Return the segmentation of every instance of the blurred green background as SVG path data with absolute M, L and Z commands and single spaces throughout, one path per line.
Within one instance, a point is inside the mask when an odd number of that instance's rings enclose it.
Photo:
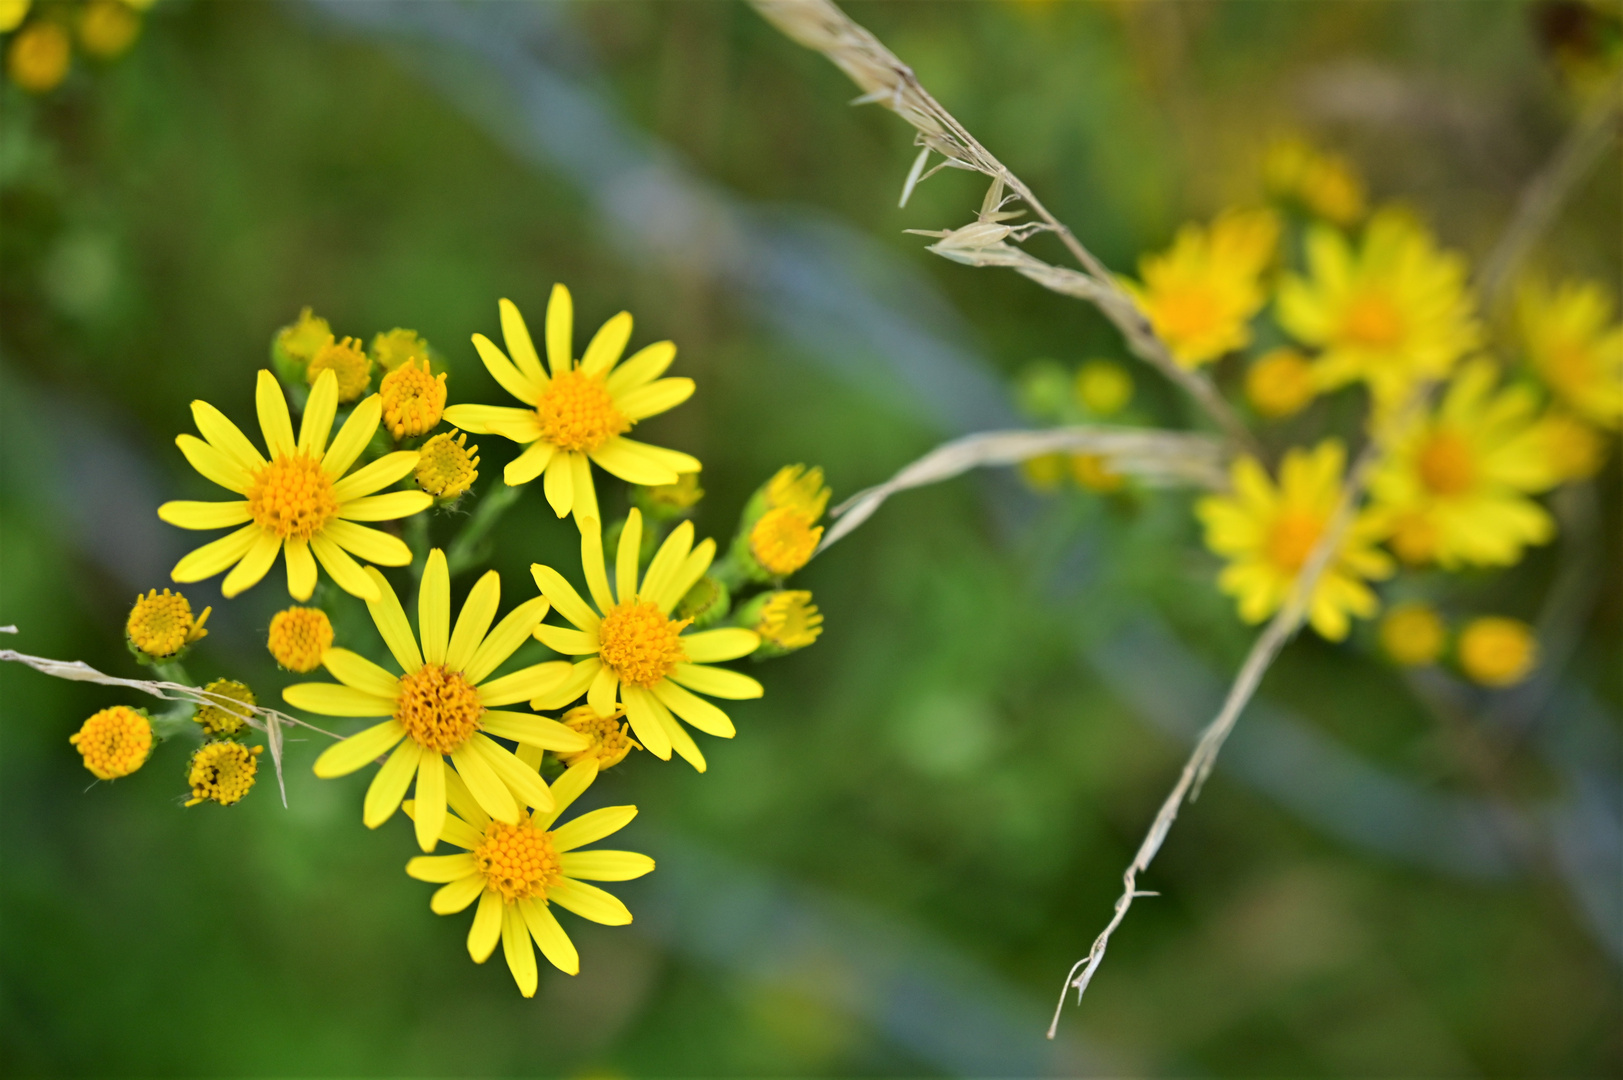
M 1217 591 L 1182 494 L 1035 502 L 1006 471 L 906 494 L 801 575 L 828 620 L 816 647 L 759 668 L 768 696 L 736 708 L 737 740 L 703 740 L 709 774 L 636 756 L 601 782 L 602 798 L 642 807 L 623 845 L 657 855 L 659 871 L 618 890 L 638 916 L 630 929 L 568 923 L 584 958 L 578 978 L 544 970 L 537 999 L 522 1000 L 501 962 L 469 963 L 465 918 L 437 918 L 401 867 L 414 849 L 403 817 L 370 834 L 358 820 L 365 777 L 316 782 L 313 743 L 289 743 L 286 810 L 268 779 L 240 807 L 181 810 L 186 749 L 167 745 L 133 778 L 93 786 L 66 738 L 90 712 L 133 696 L 0 667 L 0 1067 L 7 1075 L 1618 1075 L 1620 994 L 1618 466 L 1601 474 L 1604 568 L 1566 680 L 1514 740 L 1518 806 L 1488 803 L 1443 727 L 1365 646 L 1292 645 L 1199 803 L 1186 809 L 1082 1008 L 1067 1008 L 1058 1044 L 1041 1039 L 1062 975 L 1106 921 L 1124 869 L 1249 636 Z M 1007 379 L 1033 357 L 1126 356 L 1101 319 L 1016 277 L 936 260 L 900 230 L 961 225 L 984 185 L 949 171 L 896 208 L 912 133 L 887 112 L 851 109 L 845 77 L 735 3 L 248 4 L 161 0 L 133 51 L 112 65 L 82 65 L 51 95 L 0 94 L 0 622 L 22 630 L 0 644 L 136 677 L 120 628 L 135 592 L 160 585 L 190 539 L 155 520 L 161 500 L 209 496 L 172 444 L 198 397 L 246 420 L 271 333 L 309 303 L 343 335 L 415 327 L 448 359 L 452 401 L 503 401 L 467 340 L 497 330 L 495 299 L 509 296 L 536 321 L 555 280 L 575 291 L 578 337 L 622 307 L 637 317 L 633 346 L 670 336 L 699 393 L 644 433 L 705 461 L 700 532 L 726 537 L 748 493 L 782 463 L 822 464 L 839 500 L 968 427 L 1015 422 Z M 1270 137 L 1298 130 L 1351 156 L 1378 197 L 1407 200 L 1456 248 L 1482 255 L 1577 109 L 1525 3 L 1183 3 L 852 4 L 850 9 L 1114 268 L 1166 243 L 1179 222 L 1260 198 L 1260 156 Z M 185 591 L 216 610 L 191 672 L 244 678 L 271 701 L 286 682 L 262 648 L 270 614 L 285 603 L 280 572 L 224 605 L 214 581 Z M 1619 286 L 1620 173 L 1615 145 L 1536 252 L 1539 265 Z M 573 533 L 534 492 L 502 521 L 495 551 L 509 599 L 530 595 L 529 562 L 572 563 Z M 1561 543 L 1479 586 L 1499 609 L 1530 618 L 1561 562 Z M 1183 403 L 1139 370 L 1144 419 L 1187 426 Z M 482 484 L 498 478 L 512 447 L 484 437 Z

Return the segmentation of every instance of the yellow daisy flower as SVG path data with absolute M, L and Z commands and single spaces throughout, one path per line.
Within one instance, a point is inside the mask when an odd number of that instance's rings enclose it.
M 1230 210 L 1223 212 L 1206 230 L 1192 223 L 1182 226 L 1168 252 L 1146 256 L 1139 262 L 1144 284 L 1124 282 L 1178 363 L 1192 369 L 1251 342 L 1250 321 L 1267 299 L 1258 278 L 1274 258 L 1279 236 L 1279 220 L 1271 210 Z
M 368 567 L 379 597 L 367 604 L 375 624 L 403 674 L 397 675 L 344 648 L 327 648 L 321 662 L 340 683 L 304 683 L 285 688 L 283 698 L 298 709 L 330 716 L 391 717 L 328 748 L 314 763 L 315 774 L 327 779 L 352 773 L 394 748 L 372 781 L 365 798 L 363 821 L 376 829 L 393 814 L 416 776 L 416 837 L 423 850 L 432 852 L 445 817 L 450 771 L 443 766 L 446 754 L 487 814 L 510 825 L 519 823 L 521 805 L 552 806 L 544 784 L 492 735 L 542 749 L 572 751 L 586 748 L 588 739 L 553 720 L 500 707 L 525 700 L 559 681 L 570 669 L 566 661 L 537 664 L 490 681 L 484 680 L 527 639 L 549 607 L 541 596 L 518 606 L 491 630 L 501 594 L 498 574 L 490 570 L 474 585 L 452 629 L 448 565 L 441 549 L 429 553 L 419 591 L 418 638 L 414 636 L 397 596 L 379 571 Z
M 1309 277 L 1287 276 L 1280 286 L 1277 308 L 1279 324 L 1299 341 L 1322 349 L 1314 368 L 1319 385 L 1330 390 L 1360 380 L 1367 383 L 1378 407 L 1399 405 L 1415 382 L 1445 377 L 1457 361 L 1480 342 L 1481 334 L 1467 286 L 1467 266 L 1462 256 L 1437 250 L 1433 238 L 1407 213 L 1389 208 L 1372 217 L 1357 251 L 1342 233 L 1325 225 L 1309 229 L 1305 243 Z
M 1264 160 L 1264 180 L 1270 195 L 1283 200 L 1299 203 L 1310 212 L 1343 227 L 1353 225 L 1364 214 L 1366 199 L 1364 182 L 1351 164 L 1342 156 L 1318 150 L 1299 138 L 1284 138 L 1270 145 Z
M 1196 513 L 1205 526 L 1207 547 L 1231 561 L 1217 580 L 1221 591 L 1238 598 L 1240 617 L 1248 623 L 1262 622 L 1286 603 L 1294 583 L 1339 502 L 1345 459 L 1343 445 L 1331 438 L 1314 449 L 1294 448 L 1285 455 L 1277 487 L 1255 458 L 1243 457 L 1232 466 L 1233 495 L 1207 497 L 1197 504 Z M 1393 569 L 1390 558 L 1375 547 L 1383 532 L 1380 518 L 1365 511 L 1355 519 L 1316 586 L 1308 604 L 1309 622 L 1327 640 L 1342 640 L 1349 631 L 1349 615 L 1367 619 L 1379 609 L 1378 597 L 1363 582 L 1389 576 Z
M 700 462 L 689 455 L 625 438 L 636 422 L 674 408 L 693 394 L 694 382 L 687 378 L 659 378 L 674 359 L 677 347 L 668 341 L 651 344 L 618 365 L 632 330 L 632 317 L 625 311 L 608 320 L 595 334 L 578 362 L 573 357 L 573 316 L 571 295 L 564 286 L 555 284 L 546 312 L 545 341 L 550 374 L 542 366 L 521 313 L 505 298 L 499 304 L 506 355 L 482 334 L 472 340 L 491 375 L 527 408 L 461 404 L 445 409 L 445 421 L 473 434 L 497 434 L 527 447 L 506 469 L 503 476 L 509 487 L 528 483 L 544 473 L 544 494 L 559 518 L 574 512 L 577 520 L 598 515 L 590 462 L 635 485 L 673 484 L 680 474 L 700 471 Z
M 1598 282 L 1567 282 L 1553 292 L 1540 284 L 1530 284 L 1519 290 L 1517 311 L 1520 330 L 1530 359 L 1542 378 L 1570 407 L 1598 426 L 1615 429 L 1623 425 L 1623 324 L 1611 324 L 1612 304 Z
M 335 375 L 323 373 L 311 390 L 296 441 L 285 396 L 271 372 L 259 371 L 256 395 L 258 417 L 270 458 L 268 462 L 237 426 L 207 402 L 193 401 L 192 414 L 203 439 L 182 433 L 175 441 L 192 466 L 207 479 L 244 497 L 235 502 L 171 501 L 158 508 L 159 518 L 173 525 L 196 530 L 242 525 L 238 530 L 191 552 L 171 571 L 174 582 L 199 582 L 229 569 L 221 593 L 230 598 L 261 581 L 281 551 L 286 553 L 288 591 L 295 600 L 308 600 L 315 587 L 317 561 L 343 590 L 368 601 L 377 599 L 376 585 L 349 554 L 384 566 L 405 566 L 412 560 L 409 548 L 397 537 L 356 523 L 408 517 L 432 505 L 433 497 L 422 491 L 379 492 L 413 471 L 419 455 L 411 450 L 389 454 L 346 476 L 380 425 L 381 405 L 376 394 L 357 405 L 329 447 L 328 439 L 337 410 L 338 387 Z
M 649 856 L 626 851 L 577 849 L 617 832 L 636 816 L 636 806 L 600 807 L 554 829 L 557 817 L 587 789 L 598 773 L 597 760 L 589 758 L 570 767 L 550 788 L 546 806 L 512 824 L 490 818 L 453 773 L 447 776 L 447 794 L 456 815 L 446 817 L 443 836 L 448 843 L 466 850 L 462 854 L 414 857 L 405 869 L 415 879 L 443 885 L 430 900 L 431 911 L 443 915 L 455 914 L 479 901 L 466 943 L 473 961 L 483 964 L 499 944 L 522 995 L 533 997 L 539 978 L 531 939 L 550 963 L 571 976 L 579 972 L 578 952 L 552 911 L 552 904 L 603 925 L 628 925 L 633 917 L 621 900 L 587 881 L 628 881 L 650 873 L 656 866 Z M 537 775 L 536 784 L 548 790 Z
M 759 635 L 748 629 L 726 628 L 683 634 L 690 621 L 671 618 L 673 607 L 706 572 L 714 555 L 715 543 L 708 539 L 694 548 L 692 522 L 682 522 L 665 540 L 638 582 L 638 557 L 642 533 L 642 514 L 633 508 L 621 534 L 617 554 L 615 588 L 611 591 L 597 519 L 582 520 L 582 563 L 595 611 L 555 569 L 534 563 L 531 570 L 544 596 L 577 630 L 543 624 L 535 628 L 536 639 L 564 655 L 583 656 L 563 683 L 537 695 L 531 702 L 533 709 L 562 708 L 583 694 L 599 716 L 612 717 L 620 700 L 637 738 L 648 751 L 667 761 L 673 749 L 701 772 L 707 767 L 702 753 L 672 713 L 707 734 L 730 739 L 736 731 L 724 711 L 689 691 L 732 700 L 760 697 L 764 690 L 756 679 L 709 664 L 749 655 L 759 644 Z
M 1386 457 L 1371 479 L 1370 490 L 1376 505 L 1387 514 L 1393 529 L 1392 547 L 1409 563 L 1435 562 L 1447 569 L 1465 565 L 1510 565 L 1519 559 L 1525 545 L 1545 543 L 1556 530 L 1551 515 L 1525 495 L 1552 488 L 1561 478 L 1537 419 L 1537 399 L 1529 387 L 1513 386 L 1495 391 L 1499 376 L 1492 362 L 1478 359 L 1461 368 L 1434 414 L 1392 434 Z

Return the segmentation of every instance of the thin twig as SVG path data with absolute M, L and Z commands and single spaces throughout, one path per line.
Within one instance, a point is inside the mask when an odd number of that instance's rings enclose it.
M 1516 272 L 1540 236 L 1551 226 L 1563 204 L 1592 169 L 1616 134 L 1623 117 L 1623 72 L 1618 73 L 1592 101 L 1555 150 L 1550 160 L 1523 189 L 1513 219 L 1483 262 L 1477 278 L 1484 309 L 1495 308 L 1514 279 Z
M 1112 471 L 1136 476 L 1151 486 L 1190 485 L 1218 490 L 1227 488 L 1223 444 L 1199 434 L 1098 425 L 1081 425 L 1040 430 L 983 432 L 949 441 L 899 470 L 891 479 L 857 493 L 830 511 L 835 521 L 816 550 L 818 555 L 866 521 L 892 494 L 953 478 L 977 467 L 1010 465 L 1053 452 L 1096 453 Z
M 852 20 L 829 0 L 751 0 L 758 12 L 789 38 L 828 57 L 864 91 L 857 103 L 878 103 L 894 111 L 917 130 L 916 143 L 924 149 L 908 178 L 903 198 L 923 177 L 917 175 L 929 151 L 941 154 L 948 165 L 990 176 L 995 182 L 979 220 L 954 234 L 980 229 L 1011 216 L 1001 212 L 1005 186 L 1043 222 L 1040 230 L 1054 233 L 1086 272 L 1087 287 L 1056 288 L 1057 277 L 1034 269 L 1061 272 L 1028 254 L 1021 273 L 1048 288 L 1092 302 L 1122 333 L 1131 351 L 1186 391 L 1237 446 L 1254 452 L 1255 439 L 1206 375 L 1179 365 L 1136 303 L 1109 271 L 1013 172 L 983 146 L 923 88 L 913 71 L 868 31 Z M 1013 231 L 1006 225 L 992 242 L 1001 242 Z M 1014 266 L 1009 262 L 985 261 L 969 264 Z M 938 244 L 929 249 L 953 258 Z M 1029 230 L 1014 237 L 1020 240 L 1032 234 Z

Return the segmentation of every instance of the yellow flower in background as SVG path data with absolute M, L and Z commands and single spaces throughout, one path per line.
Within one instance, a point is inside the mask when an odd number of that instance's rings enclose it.
M 260 745 L 250 748 L 233 741 L 207 742 L 193 753 L 188 766 L 188 783 L 191 789 L 191 797 L 184 805 L 189 808 L 209 800 L 227 807 L 238 802 L 252 789 L 256 779 L 258 759 L 264 748 Z
M 80 15 L 78 28 L 80 41 L 85 51 L 91 55 L 103 59 L 113 59 L 125 52 L 133 45 L 141 29 L 140 16 L 123 0 L 90 0 Z
M 562 708 L 583 694 L 599 716 L 614 716 L 619 700 L 642 747 L 665 761 L 674 750 L 701 772 L 707 767 L 703 755 L 676 717 L 711 735 L 731 739 L 736 729 L 725 712 L 689 691 L 727 699 L 759 698 L 764 689 L 754 678 L 708 665 L 749 655 L 761 642 L 757 633 L 733 627 L 684 634 L 690 621 L 671 618 L 673 607 L 709 569 L 716 545 L 707 539 L 694 548 L 692 522 L 682 522 L 666 539 L 639 580 L 638 556 L 642 534 L 641 512 L 632 508 L 619 540 L 613 589 L 607 573 L 600 528 L 594 517 L 581 521 L 583 569 L 595 611 L 554 568 L 532 564 L 535 581 L 554 609 L 578 629 L 543 624 L 535 628 L 536 639 L 561 654 L 582 657 L 564 682 L 531 699 L 536 709 Z
M 12 81 L 23 90 L 36 94 L 42 94 L 55 88 L 66 78 L 71 64 L 71 42 L 67 30 L 51 19 L 38 19 L 28 24 L 12 38 L 7 51 L 7 71 Z
M 329 341 L 317 350 L 305 368 L 305 379 L 314 388 L 323 373 L 330 370 L 336 375 L 338 402 L 346 404 L 358 400 L 371 384 L 371 362 L 360 346 L 359 339 L 348 337 L 338 341 Z
M 1490 616 L 1475 619 L 1461 631 L 1458 648 L 1459 663 L 1467 676 L 1480 684 L 1498 688 L 1510 686 L 1523 681 L 1538 663 L 1537 643 L 1531 627 L 1519 620 L 1504 617 Z
M 1253 362 L 1246 372 L 1245 391 L 1248 400 L 1258 413 L 1271 419 L 1281 419 L 1299 413 L 1318 394 L 1311 364 L 1295 349 L 1280 348 L 1271 351 Z
M 760 635 L 763 647 L 778 655 L 811 646 L 821 634 L 824 617 L 812 601 L 812 592 L 804 590 L 784 590 L 766 594 L 751 622 L 752 628 Z
M 1393 525 L 1393 548 L 1409 563 L 1436 562 L 1447 570 L 1464 565 L 1508 565 L 1518 561 L 1525 545 L 1545 543 L 1555 534 L 1554 521 L 1543 508 L 1525 496 L 1554 486 L 1559 478 L 1537 425 L 1537 400 L 1530 387 L 1516 386 L 1496 390 L 1499 375 L 1490 360 L 1475 360 L 1461 368 L 1434 414 L 1414 421 L 1391 435 L 1387 455 L 1370 480 L 1371 496 Z
M 1023 459 L 1019 465 L 1022 476 L 1033 490 L 1046 494 L 1057 491 L 1065 479 L 1068 468 L 1068 462 L 1065 454 L 1054 452 Z
M 579 953 L 551 910 L 554 904 L 586 919 L 605 925 L 629 925 L 633 916 L 619 899 L 588 881 L 629 881 L 651 872 L 656 866 L 649 856 L 625 851 L 579 849 L 619 831 L 636 816 L 636 806 L 601 807 L 555 828 L 557 818 L 589 787 L 599 771 L 595 760 L 588 759 L 570 767 L 550 788 L 545 806 L 513 823 L 491 818 L 452 773 L 447 776 L 447 795 L 456 814 L 446 816 L 443 835 L 448 844 L 465 849 L 462 854 L 414 857 L 405 871 L 418 880 L 443 884 L 431 899 L 431 910 L 440 915 L 456 914 L 479 901 L 466 943 L 472 960 L 483 964 L 499 944 L 522 995 L 532 998 L 539 982 L 534 947 L 558 969 L 572 975 L 579 972 Z M 536 775 L 535 784 L 545 791 L 547 785 Z
M 250 687 L 238 681 L 225 679 L 215 679 L 205 686 L 202 691 L 209 703 L 198 706 L 194 719 L 208 736 L 233 736 L 248 725 L 245 716 L 256 703 L 256 699 Z
M 333 342 L 334 338 L 327 320 L 314 315 L 311 307 L 306 306 L 301 311 L 295 322 L 279 330 L 273 341 L 273 352 L 279 352 L 292 367 L 302 370 L 313 360 L 316 354 Z
M 387 716 L 391 718 L 327 748 L 315 761 L 315 775 L 328 780 L 351 773 L 394 749 L 368 787 L 362 818 L 369 829 L 389 820 L 417 777 L 417 846 L 431 852 L 445 820 L 445 793 L 451 778 L 444 761 L 447 756 L 488 815 L 515 824 L 522 806 L 552 806 L 544 784 L 492 735 L 543 750 L 583 750 L 587 739 L 550 718 L 500 710 L 555 684 L 571 670 L 566 660 L 533 665 L 494 680 L 489 676 L 519 648 L 547 612 L 547 601 L 539 596 L 516 607 L 492 630 L 502 596 L 502 581 L 492 569 L 474 585 L 453 630 L 451 626 L 451 572 L 437 546 L 428 555 L 417 597 L 417 635 L 413 635 L 398 597 L 377 568 L 366 568 L 378 588 L 378 599 L 366 602 L 372 620 L 403 674 L 396 674 L 345 648 L 328 648 L 320 662 L 338 682 L 301 682 L 281 691 L 288 705 L 325 716 Z
M 687 378 L 659 378 L 675 358 L 676 346 L 668 341 L 651 344 L 619 364 L 632 330 L 632 316 L 624 311 L 608 320 L 595 334 L 577 364 L 573 356 L 573 306 L 566 287 L 555 284 L 547 309 L 545 335 L 549 371 L 543 368 L 521 313 L 505 298 L 499 304 L 506 354 L 480 333 L 472 339 L 492 377 L 528 408 L 459 404 L 445 410 L 446 421 L 469 432 L 500 435 L 527 447 L 503 472 L 508 486 L 525 484 L 544 474 L 544 493 L 559 518 L 574 512 L 577 520 L 598 516 L 591 463 L 630 483 L 651 486 L 675 483 L 680 474 L 699 472 L 700 461 L 686 454 L 625 438 L 635 423 L 678 406 L 694 392 L 694 382 Z
M 294 606 L 274 614 L 270 624 L 267 645 L 268 650 L 281 667 L 299 673 L 308 673 L 320 666 L 322 654 L 334 643 L 334 632 L 329 618 L 322 609 Z
M 759 511 L 745 538 L 748 556 L 759 568 L 758 576 L 781 579 L 802 568 L 815 553 L 824 531 L 818 524 L 832 492 L 823 482 L 823 470 L 819 467 L 807 468 L 803 465 L 784 466 L 763 486 L 754 505 Z
M 486 682 L 487 678 L 525 642 L 549 607 L 541 596 L 518 606 L 491 630 L 500 599 L 499 574 L 489 570 L 471 589 L 453 630 L 451 622 L 449 572 L 443 551 L 430 551 L 419 590 L 418 634 L 414 636 L 396 594 L 376 568 L 367 568 L 378 588 L 378 599 L 368 602 L 369 613 L 403 674 L 397 675 L 345 648 L 326 649 L 322 663 L 340 683 L 302 683 L 285 688 L 283 698 L 294 707 L 322 715 L 391 718 L 328 747 L 313 764 L 317 777 L 336 778 L 357 771 L 392 749 L 367 790 L 362 817 L 368 828 L 376 828 L 393 815 L 416 777 L 415 837 L 423 850 L 432 852 L 444 821 L 450 773 L 445 767 L 446 755 L 486 813 L 508 824 L 519 823 L 521 805 L 552 806 L 544 784 L 492 735 L 544 750 L 571 751 L 585 748 L 587 739 L 553 720 L 523 712 L 499 710 L 547 689 L 569 674 L 568 662 L 540 663 Z
M 1528 356 L 1539 375 L 1569 407 L 1593 424 L 1614 430 L 1623 425 L 1623 323 L 1612 323 L 1612 303 L 1598 282 L 1571 281 L 1553 291 L 1540 284 L 1530 283 L 1519 290 L 1517 308 L 1519 328 Z
M 1272 143 L 1265 156 L 1263 169 L 1265 186 L 1272 197 L 1299 204 L 1312 214 L 1344 228 L 1355 224 L 1365 214 L 1366 198 L 1364 182 L 1354 167 L 1342 156 L 1317 150 L 1300 138 L 1285 138 Z
M 370 346 L 370 358 L 386 373 L 392 372 L 411 360 L 421 359 L 425 370 L 429 368 L 430 350 L 426 341 L 415 331 L 398 327 L 390 331 L 376 334 Z
M 1608 444 L 1606 439 L 1584 422 L 1561 410 L 1551 409 L 1539 420 L 1536 430 L 1545 455 L 1557 484 L 1590 478 L 1598 472 L 1605 459 Z
M 567 711 L 559 719 L 564 725 L 586 737 L 591 743 L 585 750 L 561 753 L 557 756 L 567 768 L 587 759 L 595 760 L 600 771 L 616 766 L 634 749 L 642 749 L 641 745 L 630 737 L 622 708 L 609 717 L 600 717 L 590 705 L 582 705 Z
M 166 587 L 161 594 L 155 588 L 143 596 L 138 595 L 127 619 L 126 638 L 136 650 L 155 660 L 163 660 L 178 654 L 189 645 L 208 635 L 205 624 L 212 609 L 207 607 L 194 621 L 189 601 L 180 593 L 172 593 Z
M 1198 503 L 1195 512 L 1204 525 L 1207 547 L 1230 560 L 1218 581 L 1221 591 L 1238 598 L 1240 618 L 1249 623 L 1261 622 L 1276 612 L 1288 599 L 1298 575 L 1324 531 L 1340 499 L 1345 452 L 1338 440 L 1330 439 L 1313 449 L 1295 448 L 1286 453 L 1277 487 L 1255 458 L 1242 457 L 1232 466 L 1233 495 L 1209 496 Z M 1377 611 L 1380 602 L 1364 581 L 1388 577 L 1394 568 L 1389 557 L 1375 547 L 1384 532 L 1380 519 L 1367 511 L 1358 513 L 1320 578 L 1308 603 L 1308 622 L 1325 639 L 1342 640 L 1349 631 L 1349 615 L 1367 619 Z
M 1121 365 L 1109 360 L 1090 360 L 1080 366 L 1074 380 L 1074 396 L 1078 403 L 1092 415 L 1103 418 L 1114 416 L 1127 406 L 1133 396 L 1134 388 L 1132 377 Z
M 307 600 L 315 589 L 317 561 L 342 589 L 365 600 L 377 599 L 376 586 L 350 555 L 385 566 L 405 566 L 412 560 L 409 548 L 397 537 L 356 523 L 408 517 L 432 505 L 432 497 L 421 491 L 378 492 L 412 472 L 419 454 L 409 451 L 391 453 L 350 474 L 349 470 L 369 443 L 379 423 L 382 408 L 376 394 L 360 403 L 328 446 L 338 401 L 337 377 L 326 373 L 311 391 L 296 441 L 285 397 L 270 371 L 260 370 L 256 393 L 258 418 L 270 458 L 268 462 L 235 424 L 207 402 L 193 401 L 192 413 L 203 440 L 183 433 L 175 441 L 192 466 L 207 479 L 245 498 L 231 502 L 171 501 L 158 508 L 160 519 L 182 528 L 200 530 L 242 525 L 237 531 L 191 552 L 171 572 L 175 582 L 198 582 L 231 568 L 220 588 L 230 598 L 262 580 L 281 551 L 286 553 L 288 590 L 293 599 Z
M 1111 467 L 1109 456 L 1093 453 L 1076 453 L 1069 455 L 1069 464 L 1072 477 L 1079 487 L 1100 494 L 1108 494 L 1124 489 L 1126 477 Z
M 1314 366 L 1320 387 L 1330 390 L 1357 381 L 1366 382 L 1377 405 L 1384 409 L 1400 404 L 1417 382 L 1445 377 L 1458 360 L 1482 341 L 1467 284 L 1467 266 L 1463 257 L 1438 250 L 1430 234 L 1405 212 L 1389 208 L 1372 217 L 1356 250 L 1342 233 L 1325 225 L 1310 229 L 1305 242 L 1309 277 L 1287 276 L 1279 288 L 1277 312 L 1280 325 L 1298 341 L 1322 350 Z
M 101 780 L 112 780 L 132 774 L 146 762 L 154 746 L 153 732 L 148 718 L 141 712 L 125 706 L 114 706 L 93 714 L 69 740 L 81 754 L 86 768 Z
M 1213 360 L 1251 342 L 1250 319 L 1261 309 L 1267 297 L 1259 278 L 1275 258 L 1280 230 L 1278 218 L 1272 211 L 1230 209 L 1219 215 L 1207 230 L 1193 223 L 1182 226 L 1168 252 L 1143 257 L 1139 262 L 1143 284 L 1124 282 L 1180 365 L 1192 368 Z
M 421 446 L 419 461 L 415 470 L 415 480 L 422 489 L 437 498 L 454 499 L 469 490 L 478 476 L 478 446 L 468 447 L 466 443 L 467 435 L 453 430 L 432 437 Z
M 31 0 L 0 0 L 0 33 L 10 32 L 20 25 L 26 17 L 31 7 Z
M 1419 666 L 1433 664 L 1440 657 L 1446 644 L 1447 630 L 1442 618 L 1434 608 L 1424 603 L 1412 602 L 1394 606 L 1382 619 L 1379 629 L 1379 638 L 1384 651 L 1397 663 L 1403 666 Z

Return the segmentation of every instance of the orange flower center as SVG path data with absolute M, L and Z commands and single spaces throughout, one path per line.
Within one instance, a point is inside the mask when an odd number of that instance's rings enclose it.
M 1157 330 L 1173 341 L 1184 342 L 1209 334 L 1221 321 L 1221 311 L 1216 298 L 1208 287 L 1186 286 L 1160 294 L 1154 298 L 1154 323 Z
M 1267 543 L 1267 558 L 1279 569 L 1293 575 L 1299 571 L 1306 561 L 1323 530 L 1324 522 L 1318 515 L 1300 511 L 1286 513 L 1277 519 L 1270 530 Z
M 479 699 L 477 691 L 459 672 L 449 671 L 442 665 L 428 664 L 399 679 L 399 690 L 394 717 L 404 726 L 409 736 L 424 748 L 448 755 L 459 748 L 480 728 L 480 719 L 485 710 Z
M 664 678 L 676 664 L 687 658 L 679 635 L 692 619 L 677 620 L 668 618 L 655 603 L 630 601 L 616 605 L 605 615 L 599 628 L 600 658 L 625 681 L 643 687 L 651 687 Z
M 307 540 L 321 531 L 327 522 L 337 515 L 339 506 L 333 495 L 333 485 L 316 457 L 299 452 L 280 456 L 254 474 L 247 494 L 250 512 L 255 523 L 280 537 Z
M 815 517 L 799 509 L 787 506 L 765 512 L 752 528 L 749 537 L 750 550 L 760 565 L 775 577 L 784 577 L 802 568 L 812 557 L 823 534 L 822 526 L 814 526 Z
M 1403 339 L 1405 327 L 1401 314 L 1387 296 L 1378 292 L 1366 292 L 1355 299 L 1347 308 L 1342 325 L 1342 335 L 1351 343 L 1368 348 L 1382 350 L 1393 348 Z
M 612 438 L 631 429 L 632 422 L 621 413 L 600 380 L 577 371 L 569 371 L 553 378 L 537 403 L 537 412 L 544 441 L 565 450 L 590 453 Z
M 1469 490 L 1474 484 L 1477 472 L 1473 453 L 1468 443 L 1456 433 L 1444 430 L 1435 432 L 1421 450 L 1418 460 L 1418 471 L 1423 482 L 1432 493 L 1441 496 L 1456 496 Z
M 561 880 L 560 860 L 552 845 L 549 833 L 526 820 L 515 825 L 493 820 L 485 829 L 484 840 L 472 853 L 479 870 L 486 877 L 487 887 L 499 893 L 508 904 L 525 898 L 545 899 L 546 889 Z

